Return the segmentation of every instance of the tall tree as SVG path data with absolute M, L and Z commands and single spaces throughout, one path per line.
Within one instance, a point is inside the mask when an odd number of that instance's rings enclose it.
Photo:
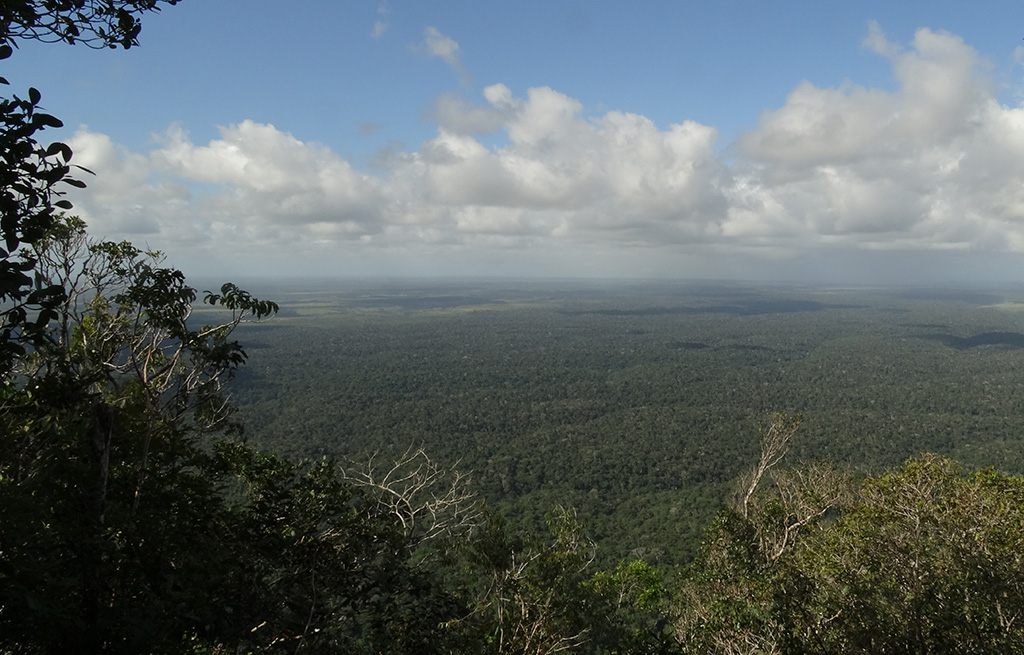
M 28 642 L 53 636 L 58 644 L 75 645 L 83 652 L 112 652 L 181 637 L 181 624 L 206 592 L 204 580 L 216 580 L 206 568 L 221 562 L 211 531 L 225 511 L 217 476 L 210 476 L 210 447 L 203 436 L 228 427 L 229 410 L 222 387 L 246 357 L 239 344 L 230 339 L 231 331 L 245 318 L 260 318 L 276 311 L 276 305 L 250 296 L 232 285 L 205 296 L 208 304 L 223 311 L 218 324 L 198 326 L 191 316 L 197 295 L 179 271 L 160 266 L 158 253 L 143 252 L 126 243 L 89 243 L 80 220 L 65 218 L 32 248 L 36 277 L 62 289 L 62 302 L 52 305 L 55 316 L 32 351 L 18 358 L 11 378 L 0 385 L 0 513 L 0 625 L 3 641 Z
M 81 187 L 85 184 L 72 174 L 71 149 L 65 144 L 57 142 L 45 145 L 39 141 L 40 133 L 48 128 L 62 127 L 61 120 L 42 111 L 42 93 L 31 87 L 23 97 L 13 94 L 0 100 L 0 278 L 0 376 L 9 373 L 13 359 L 35 345 L 44 337 L 45 327 L 56 315 L 54 306 L 61 301 L 62 290 L 59 286 L 39 284 L 33 273 L 36 262 L 31 256 L 20 257 L 15 254 L 22 245 L 31 245 L 42 239 L 53 225 L 59 212 L 71 209 L 71 202 L 61 197 L 67 185 Z M 161 5 L 174 5 L 177 0 L 1 0 L 0 5 L 0 60 L 9 58 L 20 41 L 30 39 L 48 42 L 80 43 L 92 47 L 131 47 L 137 44 L 143 13 L 159 10 Z M 0 84 L 7 85 L 7 80 L 0 76 Z

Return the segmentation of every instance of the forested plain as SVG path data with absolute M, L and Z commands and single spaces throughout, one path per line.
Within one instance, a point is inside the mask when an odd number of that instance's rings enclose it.
M 633 556 L 670 569 L 694 557 L 703 531 L 735 491 L 737 477 L 758 460 L 758 423 L 770 412 L 802 413 L 803 424 L 791 442 L 791 462 L 832 461 L 856 476 L 876 475 L 924 451 L 950 456 L 971 470 L 991 466 L 1012 475 L 1024 471 L 1021 441 L 1024 434 L 1024 306 L 1015 292 L 959 289 L 854 289 L 659 281 L 326 282 L 311 288 L 267 288 L 283 309 L 272 321 L 238 329 L 250 359 L 233 384 L 233 398 L 251 444 L 297 458 L 388 461 L 419 447 L 439 462 L 463 471 L 492 508 L 521 530 L 543 530 L 544 517 L 558 505 L 575 507 L 605 566 Z

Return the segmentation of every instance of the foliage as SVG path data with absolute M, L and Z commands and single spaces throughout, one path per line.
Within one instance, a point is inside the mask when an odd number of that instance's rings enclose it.
M 686 533 L 722 498 L 726 482 L 751 453 L 735 426 L 767 407 L 815 407 L 835 420 L 818 424 L 816 454 L 842 454 L 874 467 L 920 443 L 925 429 L 947 434 L 946 449 L 967 448 L 984 427 L 1012 454 L 1020 395 L 1015 360 L 999 347 L 1021 342 L 993 317 L 971 318 L 961 337 L 940 318 L 892 325 L 888 307 L 871 317 L 882 336 L 844 333 L 852 308 L 836 304 L 700 297 L 693 306 L 608 308 L 582 303 L 520 314 L 457 314 L 442 323 L 404 315 L 385 326 L 361 320 L 340 339 L 328 330 L 308 339 L 281 331 L 294 348 L 262 362 L 262 394 L 282 389 L 284 429 L 257 415 L 254 420 L 285 448 L 358 457 L 380 450 L 395 463 L 340 467 L 327 458 L 297 464 L 239 443 L 225 386 L 248 356 L 232 335 L 246 322 L 276 313 L 279 308 L 230 284 L 203 293 L 204 312 L 193 313 L 200 294 L 156 254 L 125 243 L 89 242 L 62 193 L 77 186 L 66 144 L 41 145 L 39 133 L 62 124 L 40 108 L 41 93 L 33 88 L 0 100 L 0 537 L 0 653 L 270 653 L 295 651 L 353 653 L 777 653 L 1019 652 L 1024 649 L 1023 480 L 987 469 L 966 476 L 951 459 L 927 454 L 852 490 L 848 476 L 831 465 L 781 466 L 799 420 L 774 413 L 764 427 L 760 463 L 740 482 L 736 504 L 711 523 L 697 559 L 677 582 L 639 558 L 595 572 L 597 549 L 566 500 L 593 510 L 619 504 L 638 516 L 604 520 L 602 535 L 630 534 L 642 553 L 679 562 L 688 558 Z M 178 0 L 0 0 L 0 59 L 8 58 L 22 39 L 127 48 L 137 45 L 141 16 Z M 474 491 L 454 466 L 462 456 L 483 479 L 486 492 L 515 500 L 524 519 L 560 502 L 547 519 L 550 537 L 524 536 L 494 516 L 484 519 Z M 321 409 L 339 407 L 341 414 L 315 416 L 296 403 L 297 392 Z M 404 446 L 433 435 L 442 455 Z M 979 345 L 991 349 L 973 360 L 959 352 Z M 325 347 L 345 365 L 325 365 Z M 905 393 L 892 394 L 894 370 Z
M 1024 631 L 1020 622 L 1024 606 L 1024 569 L 1020 558 L 1024 547 L 1024 507 L 1018 501 L 1024 490 L 1024 479 L 1004 475 L 988 469 L 964 476 L 955 461 L 932 454 L 909 460 L 902 469 L 865 480 L 852 505 L 834 520 L 815 523 L 816 527 L 787 542 L 781 554 L 762 548 L 757 517 L 745 518 L 735 512 L 724 513 L 709 530 L 700 557 L 691 568 L 677 598 L 677 634 L 689 652 L 747 653 L 970 653 L 1017 652 L 1024 647 Z
M 50 320 L 56 317 L 55 305 L 61 302 L 63 290 L 57 284 L 43 284 L 41 276 L 35 275 L 36 261 L 27 251 L 16 255 L 19 246 L 34 246 L 54 227 L 58 212 L 72 209 L 71 203 L 62 197 L 66 186 L 83 187 L 85 183 L 71 175 L 71 149 L 60 141 L 45 145 L 38 141 L 40 131 L 63 126 L 60 120 L 44 112 L 40 105 L 42 95 L 36 88 L 30 88 L 25 98 L 16 95 L 0 98 L 0 236 L 0 366 L 0 376 L 7 376 L 15 359 L 38 345 Z M 161 4 L 173 5 L 179 0 L 1 0 L 0 5 L 0 60 L 10 57 L 20 41 L 28 39 L 49 42 L 83 43 L 95 47 L 130 47 L 136 44 L 141 27 L 140 16 L 146 12 L 159 10 Z M 0 76 L 0 84 L 7 85 L 8 81 Z
M 1024 493 L 1024 479 L 985 469 L 965 476 L 955 462 L 932 454 L 909 460 L 901 470 L 865 481 L 858 504 L 829 530 L 816 535 L 796 555 L 794 564 L 806 575 L 812 606 L 821 619 L 808 631 L 807 640 L 819 642 L 828 652 L 871 653 L 937 652 L 954 653 L 1019 652 L 1024 646 L 1024 508 L 1019 501 Z
M 593 651 L 600 653 L 678 653 L 678 647 L 668 628 L 669 594 L 663 572 L 642 560 L 621 560 L 613 571 L 598 571 L 585 585 L 598 601 L 600 621 L 595 624 L 598 633 L 595 637 Z
M 161 422 L 182 426 L 184 422 L 202 432 L 222 425 L 230 413 L 222 390 L 246 356 L 239 343 L 229 337 L 242 320 L 262 318 L 278 311 L 275 303 L 258 299 L 228 283 L 218 295 L 206 291 L 204 302 L 211 307 L 221 306 L 232 312 L 223 323 L 196 327 L 192 317 L 197 291 L 187 285 L 182 272 L 161 266 L 161 253 L 143 251 L 126 242 L 90 242 L 79 219 L 66 218 L 34 247 L 37 275 L 63 290 L 64 301 L 55 308 L 56 321 L 34 352 L 22 358 L 16 372 L 29 388 L 53 379 L 73 384 L 81 397 L 92 402 L 100 400 L 113 407 L 139 405 Z
M 468 535 L 478 523 L 482 514 L 481 505 L 466 476 L 454 467 L 443 468 L 421 448 L 409 448 L 396 460 L 380 467 L 375 461 L 376 455 L 371 456 L 364 466 L 352 464 L 341 471 L 345 478 L 375 500 L 378 510 L 391 517 L 399 525 L 407 540 L 416 548 L 442 541 L 447 543 Z
M 125 244 L 87 242 L 80 220 L 66 219 L 35 244 L 36 276 L 62 289 L 62 302 L 54 305 L 55 317 L 34 350 L 18 359 L 14 373 L 0 385 L 0 512 L 0 643 L 32 653 L 32 644 L 44 651 L 61 644 L 85 652 L 159 652 L 216 615 L 218 594 L 210 587 L 219 583 L 224 557 L 216 538 L 225 516 L 218 477 L 209 475 L 208 433 L 224 428 L 229 414 L 222 389 L 245 355 L 229 334 L 243 319 L 272 313 L 274 305 L 228 289 L 236 314 L 225 323 L 195 328 L 189 320 L 196 295 L 178 271 L 158 266 L 158 257 Z
M 349 483 L 336 465 L 326 461 L 301 466 L 234 444 L 225 444 L 218 448 L 219 460 L 242 485 L 242 501 L 231 506 L 228 537 L 220 542 L 231 554 L 227 564 L 234 578 L 223 594 L 225 606 L 219 612 L 224 622 L 218 644 L 255 653 L 293 652 L 300 648 L 313 652 L 336 653 L 445 653 L 454 637 L 441 626 L 460 615 L 462 606 L 454 595 L 442 588 L 440 576 L 416 567 L 411 558 L 415 544 L 396 519 L 361 488 Z
M 64 217 L 25 254 L 44 281 L 64 290 L 38 347 L 18 358 L 0 400 L 0 652 L 167 653 L 190 652 L 488 653 L 1011 652 L 1024 646 L 1019 627 L 1024 610 L 1022 480 L 989 470 L 965 476 L 952 460 L 928 455 L 855 488 L 849 475 L 829 464 L 785 465 L 799 416 L 771 413 L 761 428 L 761 459 L 738 483 L 734 504 L 708 528 L 698 558 L 677 581 L 636 557 L 601 571 L 595 542 L 584 532 L 576 510 L 562 506 L 547 515 L 549 535 L 543 538 L 483 512 L 465 476 L 414 447 L 390 463 L 383 455 L 340 467 L 327 458 L 301 464 L 254 450 L 233 438 L 232 417 L 224 386 L 248 357 L 232 336 L 239 327 L 278 309 L 229 284 L 201 295 L 158 256 L 125 243 L 89 242 L 79 221 Z M 200 295 L 208 307 L 195 312 Z
M 797 468 L 780 466 L 789 449 L 789 441 L 802 422 L 802 416 L 775 412 L 767 417 L 760 429 L 761 456 L 757 465 L 739 479 L 738 496 L 733 502 L 733 509 L 755 529 L 760 554 L 767 562 L 774 562 L 783 556 L 791 545 L 795 543 L 802 529 L 812 527 L 825 515 L 848 500 L 851 484 L 850 477 L 830 463 L 824 462 L 811 463 Z M 761 490 L 761 484 L 769 478 L 772 486 Z
M 70 44 L 83 44 L 93 47 L 122 47 L 127 49 L 138 44 L 137 38 L 141 30 L 140 18 L 145 12 L 161 10 L 160 4 L 175 5 L 180 0 L 1 0 L 0 5 L 0 44 L 11 44 L 18 40 L 31 39 L 47 42 L 64 42 Z
M 734 480 L 758 459 L 757 441 L 749 438 L 751 424 L 770 411 L 803 412 L 804 420 L 790 456 L 803 461 L 831 461 L 859 476 L 876 475 L 921 451 L 943 453 L 974 469 L 996 463 L 1005 472 L 1024 473 L 1024 349 L 1004 344 L 953 349 L 933 336 L 1021 332 L 1021 314 L 990 306 L 1000 298 L 920 300 L 900 292 L 642 284 L 597 289 L 579 284 L 379 285 L 340 281 L 329 287 L 304 286 L 301 292 L 274 291 L 284 315 L 269 325 L 240 328 L 251 358 L 232 388 L 251 442 L 294 457 L 398 458 L 409 444 L 419 444 L 440 464 L 467 472 L 483 499 L 512 524 L 543 532 L 545 513 L 558 503 L 576 507 L 599 547 L 597 565 L 609 569 L 641 547 L 647 560 L 662 566 L 683 565 L 697 554 L 701 533 L 730 497 Z M 757 308 L 785 308 L 786 301 L 822 304 L 818 311 L 752 313 Z
M 67 200 L 60 199 L 62 185 L 83 186 L 81 182 L 70 175 L 71 149 L 64 144 L 54 143 L 44 147 L 36 140 L 37 133 L 49 127 L 61 127 L 61 121 L 40 110 L 41 93 L 31 87 L 27 99 L 18 96 L 0 99 L 0 231 L 3 241 L 0 254 L 0 375 L 8 371 L 15 356 L 26 353 L 25 345 L 37 343 L 46 325 L 55 315 L 53 305 L 62 299 L 60 286 L 41 284 L 32 275 L 36 262 L 31 256 L 11 256 L 23 244 L 33 244 L 40 240 L 54 224 L 56 213 L 71 206 Z M 0 60 L 12 54 L 9 45 L 0 45 Z M 8 83 L 1 77 L 0 84 Z
M 247 356 L 230 335 L 240 323 L 274 313 L 277 307 L 227 283 L 218 293 L 206 292 L 204 317 L 219 316 L 224 322 L 197 326 L 192 310 L 198 296 L 179 271 L 160 266 L 160 256 L 125 243 L 90 242 L 79 220 L 66 218 L 34 247 L 38 274 L 65 290 L 64 299 L 38 348 L 18 360 L 17 374 L 4 382 L 0 416 L 0 652 L 177 653 L 189 650 L 291 652 L 299 646 L 322 653 L 444 653 L 450 634 L 439 627 L 459 615 L 462 607 L 433 571 L 417 566 L 412 552 L 455 526 L 446 517 L 463 518 L 450 504 L 460 500 L 462 485 L 448 486 L 447 473 L 428 466 L 376 487 L 354 482 L 351 475 L 329 461 L 300 465 L 254 451 L 228 438 L 233 432 L 224 386 Z M 415 528 L 375 493 L 415 479 L 410 515 L 419 518 L 420 509 L 434 519 Z
M 594 547 L 573 510 L 557 506 L 548 516 L 549 538 L 514 536 L 499 517 L 491 516 L 473 540 L 466 554 L 472 613 L 459 621 L 473 652 L 526 654 L 670 652 L 673 644 L 662 632 L 661 607 L 664 589 L 659 572 L 640 560 L 622 562 L 613 572 L 593 571 Z

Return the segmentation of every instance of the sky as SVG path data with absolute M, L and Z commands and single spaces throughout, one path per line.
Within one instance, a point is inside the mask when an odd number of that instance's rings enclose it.
M 226 277 L 603 277 L 727 279 L 838 284 L 999 284 L 1024 282 L 1024 4 L 1017 2 L 766 1 L 386 0 L 361 1 L 184 0 L 144 19 L 139 47 L 124 51 L 25 42 L 2 66 L 15 94 L 39 88 L 43 106 L 66 123 L 43 138 L 68 142 L 89 187 L 67 194 L 95 237 L 133 242 L 166 252 L 167 262 L 191 275 Z

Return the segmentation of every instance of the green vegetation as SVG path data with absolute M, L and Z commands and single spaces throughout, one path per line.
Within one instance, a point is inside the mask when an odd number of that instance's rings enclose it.
M 1024 541 L 1024 510 L 1019 502 L 1024 480 L 986 469 L 965 476 L 955 461 L 932 454 L 909 460 L 903 468 L 864 481 L 858 488 L 833 471 L 798 468 L 772 473 L 774 485 L 756 494 L 753 508 L 744 515 L 743 506 L 722 513 L 708 530 L 700 555 L 681 581 L 675 631 L 686 652 L 719 653 L 749 652 L 822 653 L 973 653 L 1018 652 L 1024 643 L 1019 621 L 1024 610 L 1024 581 L 1020 558 Z
M 696 553 L 701 532 L 723 505 L 735 479 L 758 454 L 750 433 L 762 415 L 774 411 L 802 412 L 806 418 L 792 456 L 801 461 L 830 460 L 861 475 L 877 474 L 923 451 L 942 453 L 973 469 L 995 464 L 1006 473 L 1024 473 L 1024 383 L 1020 376 L 1024 352 L 1009 336 L 1022 334 L 1022 315 L 993 306 L 1004 298 L 993 294 L 804 289 L 675 283 L 525 282 L 515 285 L 492 284 L 344 285 L 299 293 L 276 292 L 283 314 L 270 323 L 241 329 L 251 357 L 232 389 L 251 443 L 296 457 L 333 457 L 363 461 L 372 453 L 391 458 L 417 444 L 441 462 L 468 472 L 487 501 L 512 524 L 544 530 L 544 516 L 558 503 L 574 506 L 599 545 L 598 561 L 607 567 L 635 552 L 663 565 L 686 563 Z

